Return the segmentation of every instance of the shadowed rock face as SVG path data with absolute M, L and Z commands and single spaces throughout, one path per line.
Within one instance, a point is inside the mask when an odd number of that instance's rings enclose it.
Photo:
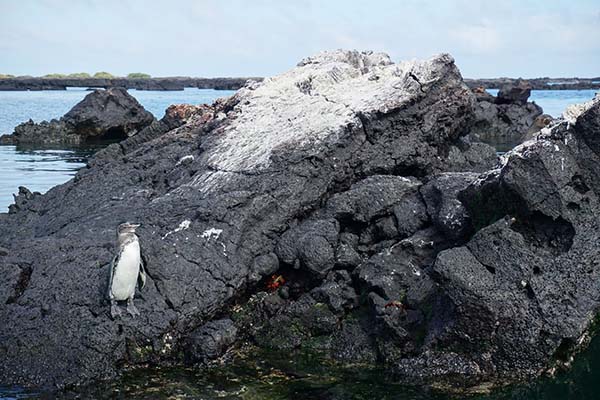
M 155 120 L 152 114 L 144 109 L 142 105 L 123 88 L 112 88 L 105 90 L 96 90 L 88 95 L 59 120 L 45 121 L 38 124 L 31 121 L 18 125 L 13 135 L 4 135 L 0 137 L 0 144 L 80 144 L 93 141 L 122 140 L 135 134 Z
M 497 96 L 496 101 L 497 104 L 509 104 L 513 103 L 518 104 L 526 104 L 529 97 L 531 93 L 532 87 L 528 82 L 524 81 L 519 81 L 512 85 L 503 85 L 500 89 Z
M 405 376 L 473 384 L 484 380 L 524 378 L 551 366 L 552 356 L 583 335 L 597 307 L 592 243 L 596 243 L 596 169 L 593 129 L 597 126 L 598 105 L 590 108 L 571 125 L 560 124 L 545 136 L 508 155 L 500 169 L 478 176 L 496 165 L 495 151 L 483 144 L 472 145 L 462 137 L 473 127 L 475 98 L 463 81 L 450 55 L 440 55 L 429 60 L 395 64 L 382 54 L 337 51 L 315 55 L 284 74 L 245 86 L 233 97 L 179 115 L 177 109 L 133 137 L 100 151 L 74 179 L 41 195 L 24 194 L 13 214 L 0 214 L 0 277 L 0 381 L 63 385 L 113 376 L 121 365 L 172 360 L 192 345 L 191 361 L 211 359 L 238 339 L 271 348 L 316 350 L 340 361 L 386 363 Z M 140 222 L 139 235 L 148 274 L 146 289 L 135 301 L 142 316 L 111 321 L 104 297 L 116 226 L 123 221 Z M 560 264 L 585 269 L 588 280 L 561 268 Z
M 435 352 L 451 347 L 461 356 L 471 353 L 482 374 L 491 373 L 509 377 L 520 374 L 531 376 L 562 363 L 568 363 L 572 353 L 586 343 L 587 330 L 599 311 L 599 292 L 598 243 L 600 231 L 597 215 L 599 187 L 598 170 L 600 163 L 597 140 L 600 124 L 600 99 L 596 99 L 571 116 L 573 123 L 561 120 L 532 140 L 523 144 L 504 156 L 501 168 L 483 175 L 459 196 L 472 218 L 481 228 L 464 246 L 446 250 L 439 254 L 433 267 L 442 291 L 448 296 L 453 313 L 452 321 L 436 338 Z M 410 360 L 401 362 L 402 369 L 408 371 L 410 364 Z M 429 364 L 433 372 L 435 366 L 433 362 Z

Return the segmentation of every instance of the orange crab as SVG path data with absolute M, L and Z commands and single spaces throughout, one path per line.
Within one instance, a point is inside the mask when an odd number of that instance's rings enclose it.
M 394 307 L 400 310 L 406 310 L 406 305 L 399 301 L 391 301 L 386 304 L 385 303 L 385 308 Z
M 272 275 L 267 282 L 266 286 L 268 290 L 273 291 L 277 290 L 280 287 L 284 285 L 286 281 L 282 275 Z

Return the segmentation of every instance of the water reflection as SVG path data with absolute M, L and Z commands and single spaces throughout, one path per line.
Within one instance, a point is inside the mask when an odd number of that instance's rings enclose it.
M 416 387 L 398 383 L 390 371 L 358 365 L 346 367 L 337 366 L 315 355 L 290 352 L 285 354 L 256 350 L 249 353 L 234 355 L 227 365 L 219 364 L 206 369 L 175 367 L 153 367 L 126 371 L 120 379 L 103 382 L 61 393 L 57 398 L 74 399 L 88 398 L 101 399 L 123 398 L 130 399 L 195 399 L 284 400 L 303 399 L 326 400 L 379 400 L 449 400 L 465 398 L 476 400 L 582 400 L 595 399 L 600 389 L 600 338 L 595 338 L 585 352 L 577 356 L 571 371 L 559 373 L 555 378 L 544 377 L 529 383 L 507 387 L 485 394 L 463 396 L 459 395 L 444 395 L 428 387 Z M 56 393 L 43 392 L 39 395 L 32 391 L 0 386 L 0 400 L 11 398 L 56 398 Z
M 4 386 L 0 385 L 0 400 L 7 400 L 30 399 L 36 399 L 41 397 L 41 394 L 36 391 L 30 391 L 22 388 L 16 387 L 12 387 Z
M 166 399 L 183 398 L 212 400 L 223 399 L 234 399 L 289 400 L 296 399 L 319 400 L 366 399 L 428 400 L 444 398 L 425 388 L 417 388 L 395 383 L 389 371 L 361 366 L 342 367 L 333 365 L 318 356 L 304 353 L 298 354 L 293 352 L 282 354 L 275 352 L 258 351 L 241 356 L 235 356 L 229 365 L 216 365 L 206 369 L 184 368 L 146 368 L 126 372 L 122 378 L 111 382 L 93 385 L 63 395 L 68 399 L 84 398 L 105 399 L 115 398 L 115 392 L 126 399 Z

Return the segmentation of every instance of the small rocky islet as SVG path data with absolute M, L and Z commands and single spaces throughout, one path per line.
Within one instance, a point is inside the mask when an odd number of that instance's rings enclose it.
M 40 123 L 36 123 L 30 120 L 17 126 L 12 135 L 0 135 L 0 144 L 11 145 L 76 145 L 87 144 L 100 141 L 119 141 L 135 134 L 156 120 L 150 112 L 146 111 L 142 105 L 123 88 L 111 88 L 106 90 L 97 90 L 87 96 L 62 117 L 58 120 L 44 121 Z
M 574 354 L 585 347 L 592 335 L 600 304 L 599 227 L 600 99 L 568 109 L 563 119 L 539 121 L 543 111 L 527 101 L 529 88 L 523 82 L 494 96 L 467 87 L 450 55 L 395 64 L 383 53 L 334 51 L 306 58 L 290 71 L 260 82 L 250 81 L 233 96 L 206 106 L 172 105 L 160 121 L 148 116 L 120 89 L 93 92 L 59 121 L 22 126 L 2 141 L 93 140 L 119 132 L 119 141 L 98 152 L 74 178 L 43 195 L 21 188 L 8 214 L 0 214 L 0 360 L 1 383 L 50 388 L 64 388 L 114 378 L 127 368 L 152 365 L 205 365 L 251 348 L 281 353 L 311 353 L 336 364 L 384 368 L 397 382 L 432 386 L 442 391 L 470 391 L 526 381 L 568 366 Z M 148 280 L 134 301 L 142 316 L 111 319 L 105 294 L 116 226 L 125 220 L 142 223 L 138 229 Z M 483 142 L 485 133 L 530 139 L 498 158 L 496 150 Z M 116 103 L 125 104 L 103 119 L 97 109 Z

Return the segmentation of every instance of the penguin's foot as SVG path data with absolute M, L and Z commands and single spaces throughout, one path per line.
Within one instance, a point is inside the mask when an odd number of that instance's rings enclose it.
M 116 319 L 114 318 L 118 317 L 120 318 L 122 316 L 122 312 L 116 303 L 112 303 L 111 306 L 110 312 L 112 319 Z
M 129 299 L 127 303 L 127 312 L 133 317 L 140 316 L 140 314 L 136 307 L 135 306 L 132 299 Z

